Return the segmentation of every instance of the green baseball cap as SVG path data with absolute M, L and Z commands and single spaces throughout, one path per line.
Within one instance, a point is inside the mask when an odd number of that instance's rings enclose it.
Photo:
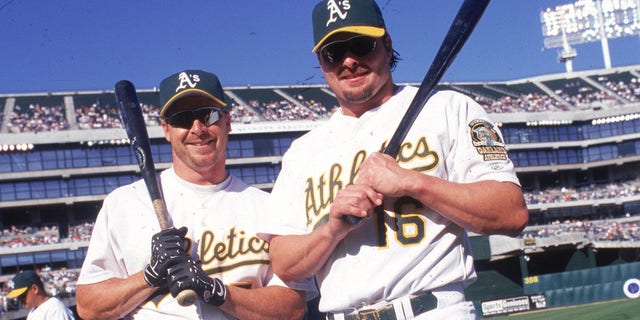
M 26 270 L 20 272 L 14 276 L 8 285 L 11 290 L 5 297 L 12 299 L 18 297 L 26 292 L 33 284 L 37 284 L 38 286 L 42 288 L 44 287 L 41 279 L 34 271 L 30 270 Z
M 228 111 L 230 107 L 226 100 L 221 84 L 217 76 L 212 73 L 200 70 L 184 70 L 171 75 L 163 80 L 160 85 L 160 93 L 159 91 L 161 109 L 160 116 L 164 117 L 171 106 L 175 101 L 182 97 L 193 95 L 200 95 L 210 98 L 226 110 Z
M 368 36 L 376 38 L 381 37 L 385 34 L 386 30 L 385 23 L 380 8 L 374 0 L 323 0 L 314 7 L 312 16 L 313 24 L 314 46 L 311 52 L 317 52 L 328 38 L 334 34 L 341 32 L 349 32 Z

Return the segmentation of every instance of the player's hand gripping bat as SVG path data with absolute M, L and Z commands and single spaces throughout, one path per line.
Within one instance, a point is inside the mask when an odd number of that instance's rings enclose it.
M 402 143 L 413 123 L 432 94 L 434 89 L 447 69 L 459 52 L 477 24 L 489 3 L 489 0 L 464 0 L 437 53 L 431 65 L 416 94 L 391 139 L 383 151 L 383 153 L 396 158 Z M 342 219 L 351 224 L 356 224 L 360 222 L 362 218 L 345 214 Z M 375 208 L 380 211 L 380 206 Z
M 161 229 L 166 229 L 170 227 L 168 211 L 160 189 L 160 185 L 157 177 L 154 163 L 152 157 L 149 139 L 146 127 L 134 85 L 130 81 L 122 80 L 115 84 L 115 94 L 121 118 L 126 131 L 127 135 L 131 142 L 131 146 L 137 160 L 142 176 L 151 198 L 155 213 Z M 198 297 L 193 290 L 184 290 L 177 295 L 176 299 L 180 305 L 185 306 L 192 305 Z

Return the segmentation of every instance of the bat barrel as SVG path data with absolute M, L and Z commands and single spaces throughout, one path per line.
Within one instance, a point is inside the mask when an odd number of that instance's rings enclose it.
M 125 80 L 120 80 L 115 85 L 115 92 L 117 99 L 125 104 L 134 103 L 139 106 L 138 102 L 137 95 L 135 87 L 131 81 Z
M 160 185 L 157 178 L 148 135 L 145 122 L 134 85 L 129 80 L 121 80 L 115 84 L 115 93 L 118 104 L 120 116 L 128 137 L 131 142 L 131 147 L 139 165 L 141 174 L 144 180 L 152 200 L 162 199 L 162 195 L 160 192 Z

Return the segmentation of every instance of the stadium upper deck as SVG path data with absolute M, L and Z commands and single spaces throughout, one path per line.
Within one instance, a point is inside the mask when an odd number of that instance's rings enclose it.
M 441 83 L 437 88 L 455 90 L 470 95 L 488 111 L 497 123 L 543 123 L 551 121 L 583 121 L 635 113 L 640 111 L 640 65 L 612 69 L 556 74 L 503 82 Z M 0 105 L 5 106 L 0 116 L 0 144 L 45 143 L 68 141 L 79 141 L 124 138 L 122 130 L 92 132 L 87 129 L 106 129 L 121 128 L 113 91 L 16 94 L 0 94 Z M 337 106 L 337 101 L 329 89 L 322 85 L 309 86 L 267 87 L 226 87 L 225 91 L 233 106 L 232 114 L 235 133 L 286 130 L 292 124 L 282 125 L 283 122 L 296 120 L 296 128 L 310 128 L 316 125 L 303 123 L 326 119 Z M 152 129 L 158 125 L 158 92 L 153 89 L 138 90 L 152 137 L 158 137 L 161 131 Z M 36 135 L 42 132 L 52 133 L 45 135 Z

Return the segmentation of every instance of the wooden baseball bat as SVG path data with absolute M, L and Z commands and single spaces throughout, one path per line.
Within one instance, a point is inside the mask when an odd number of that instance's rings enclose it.
M 488 5 L 490 0 L 465 0 L 461 6 L 440 47 L 417 92 L 393 135 L 382 152 L 395 158 L 399 151 L 402 143 L 413 123 L 433 93 L 435 88 L 445 72 L 457 55 L 474 29 Z M 361 222 L 362 218 L 349 215 L 345 215 L 342 219 L 351 224 L 356 224 Z
M 130 81 L 122 80 L 115 84 L 115 94 L 121 118 L 139 166 L 141 174 L 151 198 L 154 210 L 161 229 L 166 229 L 171 227 L 169 220 L 169 215 L 161 190 L 152 156 L 148 134 L 134 85 Z M 197 296 L 194 290 L 184 290 L 177 295 L 176 299 L 180 305 L 185 306 L 191 305 L 196 301 Z

